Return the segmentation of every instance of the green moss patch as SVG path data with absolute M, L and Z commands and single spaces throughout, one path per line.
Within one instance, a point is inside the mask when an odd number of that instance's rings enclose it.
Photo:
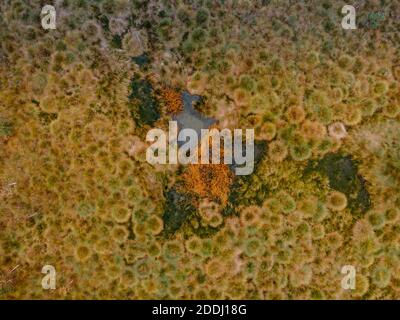
M 251 204 L 261 205 L 268 195 L 268 186 L 260 183 L 259 179 L 256 174 L 257 166 L 263 157 L 267 150 L 267 144 L 263 141 L 255 141 L 254 156 L 254 171 L 251 175 L 243 176 L 236 176 L 232 185 L 231 190 L 228 197 L 228 203 L 223 211 L 223 215 L 226 216 L 236 214 L 236 208 L 240 205 L 253 205 Z M 234 163 L 231 167 L 234 169 L 235 165 Z
M 149 81 L 142 79 L 138 76 L 134 76 L 131 82 L 131 93 L 129 97 L 130 102 L 129 107 L 130 112 L 131 116 L 139 126 L 146 125 L 153 125 L 160 117 L 160 107 L 157 99 L 155 98 L 153 86 Z
M 352 160 L 351 156 L 339 154 L 329 153 L 322 159 L 318 161 L 309 161 L 309 162 L 305 170 L 305 174 L 310 173 L 313 171 L 317 171 L 328 177 L 330 187 L 345 194 L 349 202 L 349 206 L 353 214 L 357 215 L 365 213 L 371 207 L 370 197 L 366 187 L 366 181 L 360 174 L 359 176 L 356 162 Z
M 165 196 L 166 200 L 165 210 L 163 215 L 164 227 L 164 236 L 168 237 L 175 233 L 187 221 L 196 213 L 196 209 L 193 205 L 193 196 L 188 193 L 181 193 L 174 189 L 168 190 Z
M 4 137 L 13 135 L 14 131 L 14 128 L 13 123 L 7 120 L 3 119 L 0 118 L 0 137 Z

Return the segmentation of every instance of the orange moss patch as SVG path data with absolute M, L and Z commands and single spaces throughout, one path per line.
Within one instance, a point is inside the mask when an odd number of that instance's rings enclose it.
M 182 177 L 185 190 L 196 194 L 202 198 L 206 198 L 218 202 L 223 205 L 226 205 L 231 184 L 232 184 L 234 175 L 227 164 L 223 164 L 224 154 L 224 149 L 220 147 L 220 159 L 221 163 L 217 164 L 211 164 L 213 148 L 212 149 L 213 142 L 211 136 L 203 137 L 203 139 L 209 139 L 209 158 L 210 164 L 190 164 Z M 199 160 L 201 157 L 201 147 L 200 146 L 197 151 Z M 208 129 L 217 128 L 217 126 L 213 125 Z
M 229 190 L 233 179 L 233 174 L 227 164 L 193 164 L 188 166 L 187 171 L 183 174 L 184 186 L 189 191 L 199 195 L 200 197 L 207 198 L 218 201 L 223 205 L 227 203 Z
M 174 114 L 182 110 L 183 107 L 181 95 L 180 93 L 172 89 L 166 88 L 167 89 L 162 89 L 161 93 L 161 97 L 162 97 L 166 104 L 168 114 L 169 113 L 170 113 Z

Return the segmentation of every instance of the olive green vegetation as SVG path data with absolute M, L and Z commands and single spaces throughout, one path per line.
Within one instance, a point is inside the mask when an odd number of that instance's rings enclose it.
M 358 174 L 356 165 L 350 156 L 346 156 L 339 154 L 330 153 L 326 155 L 316 163 L 311 161 L 305 169 L 305 173 L 313 171 L 317 171 L 324 175 L 328 176 L 330 187 L 345 194 L 349 202 L 349 206 L 354 214 L 364 214 L 371 206 L 369 193 L 365 185 L 366 182 L 364 178 Z
M 0 299 L 399 299 L 400 295 L 400 55 L 400 20 L 400 3 L 396 1 L 361 1 L 357 7 L 357 30 L 343 30 L 341 26 L 343 1 L 237 0 L 214 1 L 202 0 L 116 0 L 56 1 L 57 30 L 43 30 L 40 23 L 41 1 L 0 1 Z M 164 91 L 200 96 L 203 100 L 194 107 L 204 119 L 213 119 L 217 128 L 255 129 L 256 161 L 254 172 L 248 176 L 235 176 L 226 196 L 227 204 L 184 188 L 186 166 L 149 164 L 146 160 L 146 132 L 155 127 L 167 130 L 172 117 Z M 57 289 L 43 290 L 41 268 L 48 263 L 57 271 Z M 355 291 L 341 288 L 343 265 L 353 265 L 357 270 Z
M 149 81 L 138 78 L 138 76 L 136 76 L 132 79 L 131 86 L 132 91 L 129 97 L 133 102 L 130 106 L 131 117 L 135 120 L 138 125 L 153 125 L 160 117 L 159 103 L 158 102 L 154 95 L 152 84 Z
M 164 232 L 167 237 L 172 234 L 176 232 L 181 227 L 183 223 L 191 218 L 195 213 L 196 209 L 193 205 L 193 196 L 187 193 L 181 193 L 173 189 L 167 192 L 166 197 L 166 207 L 163 215 L 164 227 Z
M 261 160 L 265 155 L 267 149 L 267 145 L 265 141 L 256 141 L 254 143 L 254 171 L 252 174 L 243 176 L 235 176 L 234 180 L 232 184 L 228 198 L 228 203 L 223 209 L 224 217 L 233 214 L 237 215 L 237 210 L 240 205 L 261 205 L 263 201 L 268 195 L 268 184 L 260 184 L 254 181 L 260 180 L 257 174 L 257 167 Z M 235 164 L 231 166 L 233 170 L 236 166 Z M 258 187 L 257 192 L 254 189 Z
M 53 113 L 43 112 L 39 111 L 38 115 L 37 115 L 43 125 L 47 125 L 51 123 L 53 120 L 57 119 L 57 113 Z
M 0 136 L 6 137 L 4 136 L 11 136 L 13 133 L 13 124 L 10 122 L 6 120 L 1 119 L 0 122 Z

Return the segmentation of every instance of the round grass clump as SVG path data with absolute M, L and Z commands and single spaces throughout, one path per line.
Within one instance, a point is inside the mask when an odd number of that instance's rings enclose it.
M 178 284 L 173 283 L 168 286 L 168 292 L 171 297 L 171 298 L 175 299 L 179 299 L 182 294 L 183 288 Z
M 78 260 L 82 262 L 88 260 L 91 254 L 91 250 L 90 250 L 89 246 L 85 245 L 81 244 L 83 245 L 78 245 L 75 250 L 75 255 Z
M 356 286 L 354 291 L 353 292 L 354 295 L 358 297 L 361 297 L 367 293 L 369 288 L 369 278 L 361 274 L 357 274 L 356 277 Z
M 298 288 L 302 286 L 306 286 L 309 285 L 312 279 L 312 269 L 309 265 L 305 265 L 301 267 L 298 267 L 290 273 L 290 281 L 291 285 L 295 288 Z
M 277 194 L 277 198 L 280 203 L 281 210 L 286 214 L 288 214 L 292 212 L 296 209 L 296 202 L 293 197 L 286 192 L 284 191 L 282 191 Z
M 197 12 L 196 17 L 196 23 L 199 25 L 203 25 L 207 23 L 210 15 L 208 10 L 204 8 L 200 8 Z
M 374 94 L 378 96 L 382 96 L 382 95 L 386 94 L 389 88 L 388 83 L 383 81 L 378 81 L 380 82 L 375 83 L 373 89 Z
M 246 106 L 249 102 L 250 96 L 248 92 L 242 88 L 238 88 L 234 90 L 233 94 L 233 98 L 237 106 Z
M 378 108 L 377 102 L 375 100 L 371 99 L 366 99 L 368 100 L 363 101 L 361 107 L 363 117 L 364 116 L 372 116 Z
M 278 132 L 278 139 L 287 143 L 291 143 L 293 141 L 296 134 L 295 128 L 296 130 L 296 125 L 292 125 L 290 126 L 285 126 L 279 129 Z
M 239 87 L 249 92 L 253 92 L 254 91 L 256 87 L 256 83 L 252 77 L 248 75 L 242 75 L 239 80 Z
M 137 279 L 135 275 L 135 272 L 130 268 L 128 269 L 123 271 L 123 273 L 121 279 L 125 286 L 126 285 L 127 287 L 131 287 L 133 286 L 137 283 Z
M 195 50 L 196 49 L 194 43 L 190 39 L 186 39 L 182 44 L 181 46 L 182 52 L 186 55 L 191 55 Z
M 334 104 L 336 104 L 341 103 L 344 97 L 345 93 L 343 88 L 338 87 L 334 87 L 329 93 L 330 102 Z M 332 109 L 329 107 L 325 105 L 325 108 L 328 108 L 332 113 Z M 333 117 L 333 112 L 332 115 Z
M 109 20 L 109 24 L 108 24 L 111 34 L 120 36 L 121 35 L 125 32 L 126 29 L 128 24 L 127 20 L 119 18 L 115 18 L 113 17 Z
M 208 223 L 211 227 L 215 228 L 221 225 L 223 221 L 223 218 L 221 214 L 217 214 L 213 215 L 210 219 Z
M 150 259 L 148 258 L 141 258 L 134 264 L 133 269 L 135 273 L 136 276 L 140 279 L 144 279 L 148 277 L 151 273 L 153 268 L 152 269 L 152 264 Z
M 112 229 L 111 234 L 111 236 L 113 240 L 119 243 L 124 243 L 127 239 L 129 235 L 129 233 L 126 227 L 125 226 L 117 225 Z
M 184 252 L 184 248 L 181 242 L 180 242 L 176 240 L 170 240 L 166 242 L 165 242 L 163 246 L 163 255 L 167 261 L 175 261 L 182 257 Z
M 191 35 L 192 42 L 195 44 L 200 44 L 204 43 L 207 39 L 208 36 L 206 30 L 202 28 L 197 28 L 195 29 L 194 29 Z
M 346 196 L 342 193 L 338 191 L 333 191 L 329 193 L 326 200 L 326 204 L 329 209 L 336 211 L 340 211 L 344 210 L 347 206 L 347 200 Z
M 337 139 L 339 140 L 344 138 L 347 136 L 347 132 L 345 127 L 343 123 L 339 122 L 336 122 L 330 125 L 328 130 L 329 132 L 329 134 L 332 138 Z
M 266 122 L 261 126 L 259 135 L 260 139 L 264 139 L 268 141 L 270 141 L 274 139 L 277 133 L 276 126 L 273 122 Z
M 289 150 L 290 152 L 290 154 L 293 160 L 298 161 L 304 161 L 310 158 L 312 153 L 311 147 L 306 143 L 305 142 L 301 142 L 291 146 Z
M 217 249 L 223 249 L 227 247 L 230 243 L 230 238 L 226 231 L 224 230 L 222 230 L 215 235 L 213 241 Z
M 260 258 L 258 266 L 258 275 L 263 276 L 267 274 L 271 271 L 274 266 L 275 260 L 274 255 L 270 254 L 263 254 L 265 255 L 261 258 Z
M 278 214 L 276 214 L 269 217 L 269 223 L 271 227 L 278 231 L 279 230 L 281 229 L 284 223 L 284 219 L 282 215 Z
M 294 210 L 294 211 L 287 215 L 287 221 L 292 225 L 296 225 L 303 221 L 304 217 L 304 213 L 302 211 L 298 210 Z
M 349 126 L 354 126 L 360 123 L 362 119 L 362 113 L 361 109 L 355 106 L 350 106 L 346 111 L 343 118 L 344 123 Z
M 95 212 L 95 208 L 94 205 L 88 202 L 82 202 L 78 204 L 77 209 L 77 213 L 78 213 L 80 217 L 86 218 L 90 216 Z
M 222 277 L 225 272 L 225 265 L 221 259 L 217 257 L 213 258 L 212 258 L 206 263 L 205 268 L 205 272 L 207 276 L 214 280 L 219 278 Z
M 303 107 L 299 106 L 292 106 L 287 110 L 286 115 L 286 117 L 291 124 L 298 124 L 304 121 L 306 115 L 304 110 Z
M 152 241 L 147 248 L 147 250 L 150 256 L 155 257 L 157 257 L 161 255 L 161 251 L 162 249 L 160 243 L 157 241 Z
M 191 236 L 185 243 L 185 247 L 187 251 L 193 254 L 199 254 L 201 250 L 202 246 L 202 240 L 197 236 Z
M 326 127 L 321 123 L 317 121 L 315 121 L 305 120 L 302 124 L 301 129 L 301 133 L 304 138 L 309 139 L 321 140 L 326 134 Z
M 275 197 L 271 197 L 271 198 L 266 199 L 263 204 L 263 209 L 267 210 L 267 212 L 275 213 L 279 213 L 281 209 L 281 205 L 280 201 L 276 198 Z
M 313 219 L 318 222 L 322 222 L 329 214 L 329 210 L 327 208 L 325 204 L 320 201 L 318 201 L 315 213 L 313 216 Z
M 375 211 L 377 210 L 373 210 L 369 212 L 368 213 L 367 217 L 369 222 L 373 228 L 374 229 L 380 229 L 384 226 L 386 221 L 385 219 L 385 215 L 383 212 Z
M 389 103 L 383 107 L 382 111 L 385 116 L 389 118 L 396 118 L 400 113 L 400 102 L 399 104 L 393 103 Z
M 259 255 L 262 254 L 262 249 L 263 249 L 261 241 L 257 238 L 253 237 L 253 238 L 248 239 L 245 241 L 244 248 L 244 253 L 249 257 L 254 257 Z
M 133 201 L 138 199 L 141 197 L 142 193 L 139 187 L 135 184 L 126 189 L 125 193 L 128 200 Z
M 149 231 L 154 235 L 156 235 L 160 234 L 163 229 L 164 226 L 163 221 L 161 218 L 155 215 L 152 215 L 146 222 L 146 226 Z
M 333 116 L 333 112 L 331 108 L 327 106 L 317 106 L 315 111 L 316 117 L 322 124 L 327 125 L 332 122 Z
M 388 267 L 381 265 L 377 266 L 376 266 L 372 272 L 371 276 L 372 282 L 375 285 L 379 288 L 383 288 L 387 287 L 390 283 L 391 279 L 391 271 Z
M 302 238 L 307 237 L 311 232 L 311 228 L 309 224 L 305 222 L 303 222 L 297 226 L 295 231 L 298 236 Z
M 119 206 L 112 208 L 111 215 L 114 220 L 118 223 L 123 223 L 128 222 L 131 216 L 131 213 L 127 208 Z
M 296 235 L 294 230 L 292 229 L 288 229 L 283 232 L 282 233 L 280 240 L 281 241 L 286 245 L 293 245 L 296 240 Z
M 218 288 L 211 288 L 209 292 L 208 293 L 208 299 L 213 300 L 222 300 L 222 294 L 221 290 L 218 290 Z
M 342 121 L 346 112 L 348 108 L 348 106 L 344 103 L 339 103 L 332 106 L 332 109 L 334 113 L 334 120 L 338 120 Z
M 240 213 L 240 221 L 243 226 L 247 226 L 254 225 L 259 221 L 261 213 L 260 210 L 261 209 L 257 206 L 253 205 L 252 206 L 248 206 L 243 208 Z
M 312 227 L 312 232 L 311 232 L 313 241 L 314 240 L 319 240 L 323 238 L 324 238 L 325 234 L 325 227 L 321 224 L 317 224 Z
M 207 199 L 204 199 L 200 201 L 199 206 L 199 213 L 201 218 L 207 222 L 209 222 L 213 216 L 218 215 L 219 213 L 219 205 L 215 202 L 211 201 Z
M 368 220 L 369 219 L 359 219 L 354 225 L 352 229 L 352 235 L 354 240 L 357 241 L 362 241 L 374 235 L 374 231 L 371 225 Z
M 332 150 L 333 144 L 332 138 L 328 137 L 317 142 L 314 148 L 314 149 L 317 154 L 322 156 L 326 154 Z
M 140 208 L 140 209 L 134 211 L 133 215 L 132 216 L 132 222 L 141 223 L 139 224 L 144 224 L 147 220 L 149 217 L 149 215 L 147 211 L 143 209 Z
M 244 298 L 246 294 L 246 288 L 243 282 L 239 280 L 230 280 L 227 287 L 226 292 L 226 296 L 231 299 L 234 300 L 239 300 Z
M 326 300 L 326 296 L 324 292 L 318 289 L 313 289 L 312 291 L 311 289 L 310 295 L 310 299 L 313 300 Z
M 99 239 L 95 244 L 94 246 L 94 250 L 98 253 L 102 254 L 106 254 L 109 253 L 112 247 L 111 241 L 108 239 Z
M 141 238 L 145 237 L 147 232 L 147 229 L 145 224 L 143 223 L 136 223 L 134 224 L 133 225 L 133 233 L 134 233 L 136 237 Z
M 392 223 L 397 222 L 400 216 L 400 209 L 396 208 L 389 208 L 385 213 L 385 221 L 389 223 Z
M 279 251 L 276 256 L 276 262 L 280 264 L 286 265 L 290 263 L 292 259 L 293 255 L 293 253 L 291 249 L 287 248 L 286 249 Z
M 213 249 L 213 244 L 211 239 L 203 239 L 202 242 L 200 251 L 200 255 L 206 258 L 207 257 L 211 256 Z
M 193 293 L 193 299 L 196 300 L 207 300 L 207 293 L 205 289 L 201 287 L 199 288 L 200 287 L 196 288 L 195 289 Z
M 190 14 L 188 10 L 183 6 L 177 9 L 177 16 L 180 21 L 186 25 L 189 26 L 191 21 L 190 20 Z
M 343 237 L 340 233 L 336 232 L 331 232 L 325 236 L 325 239 L 330 250 L 336 250 L 340 248 L 343 244 Z
M 354 62 L 354 58 L 346 54 L 340 56 L 338 60 L 338 64 L 340 67 L 341 68 L 347 70 L 351 69 L 352 66 Z
M 317 66 L 320 62 L 320 60 L 319 53 L 315 51 L 311 51 L 306 57 L 305 62 L 306 62 L 308 67 L 311 68 L 313 68 Z
M 281 162 L 286 158 L 288 153 L 288 149 L 284 143 L 284 142 L 280 140 L 276 140 L 276 141 L 271 142 L 268 147 L 268 155 L 272 161 L 277 162 Z
M 122 40 L 122 48 L 130 55 L 136 57 L 134 56 L 139 56 L 144 53 L 144 51 L 146 48 L 146 40 L 145 38 L 140 31 L 130 31 L 132 32 L 127 32 L 124 36 Z

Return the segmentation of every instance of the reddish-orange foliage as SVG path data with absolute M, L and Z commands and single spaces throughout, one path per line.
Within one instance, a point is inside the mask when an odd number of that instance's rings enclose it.
M 183 175 L 185 189 L 199 195 L 200 197 L 207 198 L 218 201 L 222 204 L 226 204 L 230 187 L 233 179 L 233 175 L 227 164 L 191 164 Z
M 164 100 L 166 104 L 168 114 L 169 113 L 170 113 L 174 114 L 182 110 L 183 105 L 182 102 L 181 94 L 178 92 L 172 89 L 166 88 L 161 91 L 161 95 Z

